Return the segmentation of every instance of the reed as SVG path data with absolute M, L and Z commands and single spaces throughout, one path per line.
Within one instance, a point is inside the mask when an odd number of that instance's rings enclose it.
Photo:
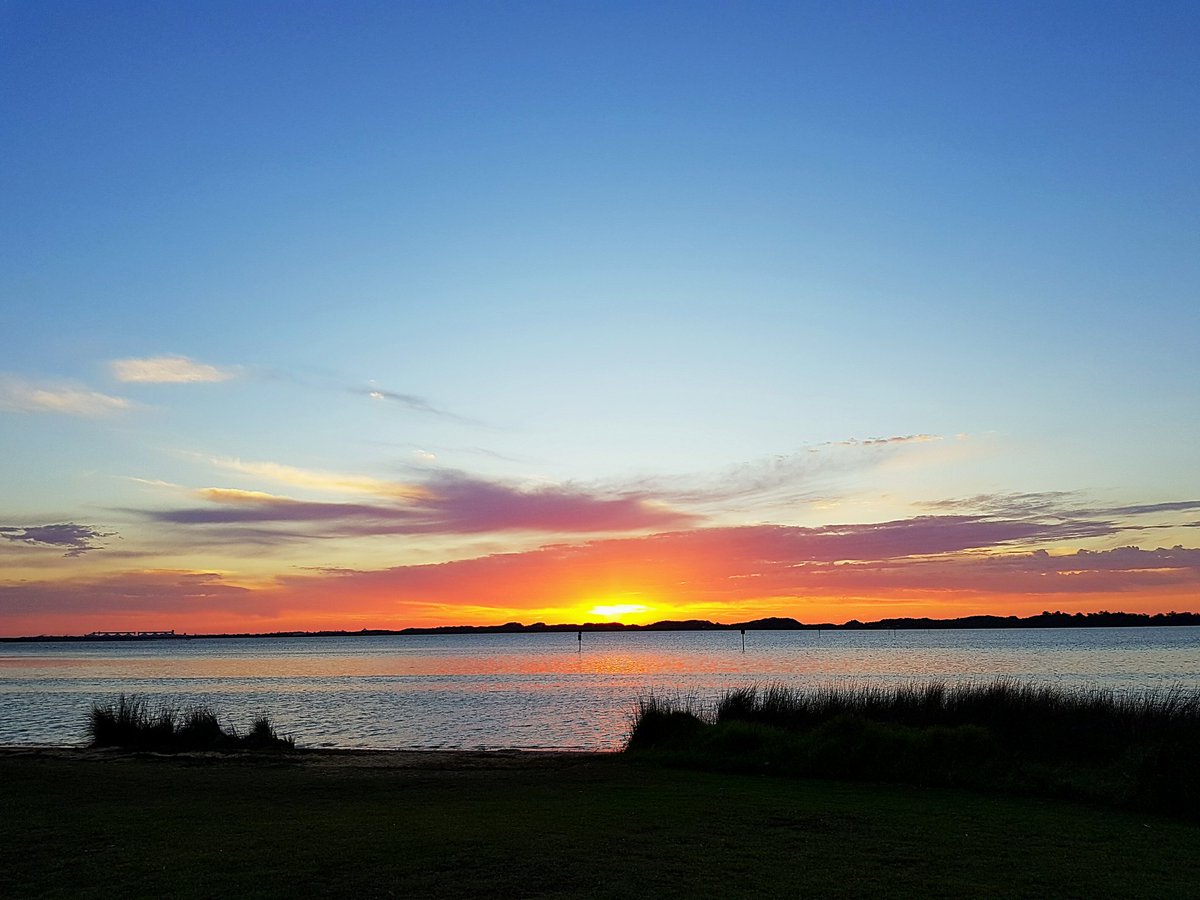
M 638 698 L 631 723 L 630 734 L 626 747 L 630 750 L 652 749 L 663 743 L 669 743 L 693 734 L 705 726 L 705 721 L 691 709 L 695 702 L 693 698 L 680 698 L 654 693 Z
M 177 709 L 167 706 L 152 708 L 144 698 L 122 694 L 114 703 L 93 703 L 88 718 L 88 733 L 92 747 L 109 747 L 156 752 L 253 749 L 260 750 L 294 750 L 294 738 L 278 735 L 268 718 L 263 716 L 256 719 L 248 733 L 240 734 L 235 727 L 224 728 L 213 710 L 203 706 L 194 706 L 181 713 Z
M 839 778 L 961 785 L 983 789 L 1078 797 L 1200 817 L 1200 780 L 1194 760 L 1200 759 L 1200 692 L 1180 688 L 1129 694 L 1099 688 L 1071 689 L 1000 678 L 991 682 L 954 684 L 939 681 L 901 685 L 822 686 L 806 689 L 776 684 L 731 689 L 713 706 L 660 698 L 638 704 L 626 749 L 651 752 L 672 763 L 710 768 Z

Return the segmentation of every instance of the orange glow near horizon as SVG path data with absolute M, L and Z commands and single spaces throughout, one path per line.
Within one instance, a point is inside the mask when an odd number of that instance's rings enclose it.
M 235 570 L 144 569 L 57 580 L 26 580 L 0 588 L 13 599 L 0 624 L 0 636 L 83 634 L 93 631 L 170 630 L 192 633 L 359 630 L 517 623 L 577 624 L 606 621 L 639 626 L 665 620 L 706 620 L 728 624 L 770 617 L 793 618 L 805 623 L 840 623 L 905 617 L 946 619 L 972 615 L 1029 616 L 1043 611 L 1148 613 L 1197 610 L 1197 551 L 1180 549 L 1087 551 L 1055 554 L 958 552 L 914 556 L 911 543 L 959 542 L 957 519 L 939 530 L 926 519 L 884 533 L 868 529 L 854 539 L 881 559 L 842 564 L 818 557 L 830 555 L 810 532 L 768 526 L 707 530 L 586 542 L 435 563 L 384 568 L 287 571 L 268 577 L 239 576 Z M 840 552 L 850 547 L 842 535 L 819 537 Z
M 1124 593 L 1116 603 L 1112 594 L 1068 593 L 1021 594 L 947 591 L 939 594 L 927 591 L 853 596 L 813 593 L 807 595 L 728 600 L 709 597 L 692 601 L 658 596 L 653 606 L 633 603 L 582 603 L 578 605 L 526 605 L 399 602 L 366 591 L 340 595 L 335 602 L 323 592 L 305 593 L 262 589 L 239 609 L 228 606 L 206 610 L 177 608 L 167 601 L 133 610 L 43 612 L 6 619 L 3 636 L 74 634 L 113 630 L 175 630 L 182 633 L 260 633 L 278 631 L 348 631 L 460 625 L 490 626 L 506 622 L 566 624 L 616 620 L 624 624 L 649 624 L 657 621 L 699 619 L 728 624 L 773 616 L 794 618 L 806 624 L 907 617 L 945 619 L 974 615 L 1029 616 L 1046 610 L 1073 613 L 1106 610 L 1153 614 L 1171 610 L 1196 611 L 1195 596 L 1190 590 L 1177 588 L 1150 592 Z
M 625 622 L 632 617 L 642 618 L 651 611 L 651 607 L 641 604 L 622 603 L 624 604 L 599 605 L 592 607 L 588 612 L 593 615 L 597 615 L 610 620 Z

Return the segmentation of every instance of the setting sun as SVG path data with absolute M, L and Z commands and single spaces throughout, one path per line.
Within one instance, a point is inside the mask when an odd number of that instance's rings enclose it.
M 590 609 L 588 613 L 611 619 L 618 619 L 627 616 L 644 614 L 649 611 L 649 607 L 639 604 L 614 604 L 612 605 L 598 605 Z

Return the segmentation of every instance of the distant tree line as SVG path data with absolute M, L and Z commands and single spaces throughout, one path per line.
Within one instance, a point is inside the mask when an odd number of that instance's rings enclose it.
M 0 638 L 0 642 L 43 641 L 129 641 L 221 638 L 358 636 L 572 632 L 779 630 L 824 630 L 837 631 L 923 629 L 982 629 L 1183 626 L 1200 626 L 1200 613 L 1174 611 L 1156 614 L 1116 612 L 1069 613 L 1045 611 L 1029 617 L 978 615 L 946 619 L 920 618 L 890 618 L 867 622 L 852 619 L 844 623 L 804 623 L 789 617 L 769 617 L 734 623 L 716 623 L 706 620 L 667 620 L 641 625 L 612 622 L 561 624 L 511 622 L 490 626 L 458 625 L 396 629 L 364 629 L 357 631 L 295 631 L 260 633 L 194 634 L 160 632 L 154 633 L 95 633 L 84 636 L 48 636 Z

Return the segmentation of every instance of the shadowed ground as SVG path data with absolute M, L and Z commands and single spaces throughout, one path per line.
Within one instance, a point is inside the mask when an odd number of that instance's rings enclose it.
M 283 755 L 180 755 L 167 757 L 61 750 L 0 753 L 0 896 L 343 896 L 498 897 L 797 896 L 844 897 L 1189 897 L 1200 882 L 1200 826 L 1056 801 L 988 797 L 940 789 L 729 775 L 661 768 L 617 755 L 305 752 Z

